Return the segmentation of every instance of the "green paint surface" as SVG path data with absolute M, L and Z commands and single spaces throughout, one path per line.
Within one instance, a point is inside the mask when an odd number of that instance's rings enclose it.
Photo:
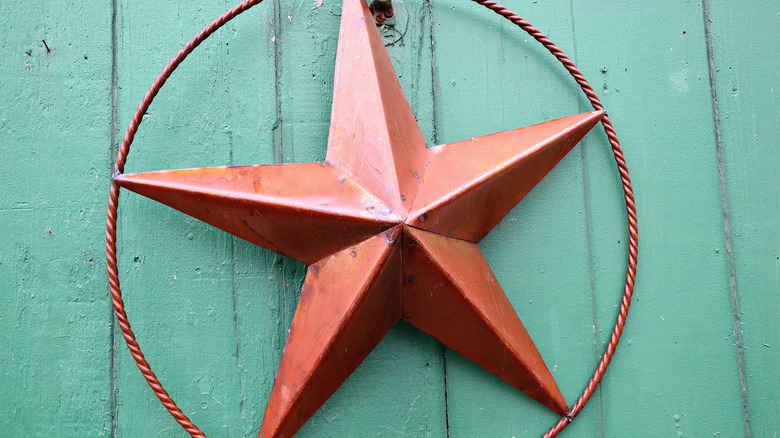
M 748 396 L 746 409 L 749 415 L 751 429 L 755 437 L 780 437 L 780 422 L 775 414 L 780 390 L 780 236 L 777 229 L 780 209 L 780 100 L 774 92 L 780 85 L 780 78 L 777 71 L 780 48 L 772 43 L 780 33 L 780 8 L 776 3 L 773 8 L 742 8 L 727 2 L 713 2 L 711 11 L 713 60 L 720 126 L 724 191 L 727 201 L 726 219 L 730 222 L 730 235 L 733 258 L 731 277 L 737 306 L 731 305 L 736 325 L 741 331 L 741 345 L 744 354 L 742 375 Z
M 104 260 L 105 192 L 110 175 L 111 117 L 111 12 L 109 3 L 72 5 L 65 2 L 3 2 L 0 6 L 0 118 L 0 352 L 0 436 L 108 436 L 111 432 L 111 319 Z
M 635 299 L 622 342 L 602 384 L 580 415 L 560 436 L 777 437 L 780 431 L 775 413 L 780 399 L 780 107 L 778 103 L 780 8 L 770 0 L 740 4 L 727 2 L 507 0 L 506 5 L 541 29 L 572 58 L 600 95 L 621 138 L 635 187 L 640 223 L 640 260 Z M 183 43 L 233 3 L 224 0 L 196 5 L 171 1 L 64 2 L 0 3 L 0 298 L 0 436 L 187 436 L 149 390 L 115 327 L 105 271 L 104 244 L 106 198 L 115 147 L 145 90 Z M 139 196 L 123 192 L 120 213 L 119 266 L 128 314 L 149 362 L 178 405 L 208 436 L 256 436 L 300 293 L 306 266 L 252 245 Z M 325 155 L 340 11 L 340 1 L 266 1 L 222 28 L 193 53 L 168 81 L 145 117 L 129 157 L 128 172 L 175 168 L 321 160 Z M 603 132 L 594 131 L 479 245 L 571 405 L 591 375 L 612 330 L 625 274 L 626 224 L 617 172 Z M 429 145 L 446 143 L 586 111 L 589 104 L 557 61 L 517 27 L 473 3 L 411 0 L 396 4 L 395 25 L 380 28 L 405 93 Z M 297 436 L 537 437 L 557 420 L 550 411 L 412 327 L 400 322 Z

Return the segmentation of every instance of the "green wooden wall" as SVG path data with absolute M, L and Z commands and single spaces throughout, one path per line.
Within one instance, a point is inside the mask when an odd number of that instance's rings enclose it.
M 780 40 L 780 4 L 775 1 L 506 0 L 506 5 L 539 27 L 572 57 L 600 95 L 621 138 L 632 175 L 639 209 L 640 259 L 636 293 L 623 340 L 598 392 L 563 437 L 777 437 L 780 432 L 780 125 Z M 231 1 L 115 0 L 96 1 L 0 1 L 0 437 L 168 437 L 185 435 L 152 394 L 133 362 L 114 322 L 105 271 L 104 228 L 108 184 L 117 142 L 140 98 L 164 64 L 200 28 L 232 5 Z M 209 436 L 252 437 L 257 432 L 299 294 L 305 266 L 246 243 L 139 196 L 124 193 L 120 213 L 120 271 L 130 318 L 151 365 L 181 407 Z M 340 6 L 339 0 L 268 0 L 217 32 L 179 68 L 149 110 L 129 158 L 128 172 L 174 168 L 320 160 L 325 154 Z M 573 404 L 591 373 L 614 324 L 628 249 L 617 174 L 603 133 L 593 132 L 480 245 L 568 400 Z M 440 144 L 585 111 L 587 102 L 558 63 L 523 32 L 486 10 L 467 1 L 406 0 L 397 4 L 396 25 L 381 28 L 401 83 L 429 144 Z M 297 436 L 308 437 L 537 437 L 557 420 L 551 412 L 405 323 L 400 323 Z

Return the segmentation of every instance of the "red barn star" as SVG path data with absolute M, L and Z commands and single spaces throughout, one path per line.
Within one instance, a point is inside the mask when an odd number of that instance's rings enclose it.
M 248 241 L 310 265 L 260 431 L 259 437 L 288 437 L 293 435 L 329 398 L 399 320 L 405 320 L 563 416 L 569 409 L 546 365 L 476 244 L 550 171 L 603 116 L 603 112 L 591 112 L 428 149 L 406 100 L 365 0 L 344 0 L 336 65 L 330 131 L 325 162 L 229 167 L 161 171 L 117 176 L 118 185 L 172 207 Z

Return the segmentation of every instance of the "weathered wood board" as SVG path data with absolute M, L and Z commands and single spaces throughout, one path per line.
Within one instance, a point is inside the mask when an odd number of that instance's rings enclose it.
M 540 28 L 573 59 L 603 99 L 623 144 L 638 201 L 641 248 L 636 293 L 623 340 L 601 386 L 579 417 L 560 436 L 778 437 L 780 426 L 775 414 L 780 398 L 780 110 L 775 88 L 780 87 L 780 6 L 775 2 L 506 0 L 505 5 Z M 187 436 L 154 397 L 137 369 L 115 325 L 105 272 L 104 235 L 107 189 L 117 143 L 145 90 L 178 48 L 232 2 L 123 1 L 97 3 L 32 0 L 0 3 L 0 299 L 0 436 Z M 120 275 L 133 328 L 154 370 L 181 408 L 208 436 L 256 436 L 298 298 L 306 266 L 252 245 L 139 196 L 123 193 L 120 214 Z M 339 0 L 267 0 L 215 33 L 177 70 L 147 113 L 131 152 L 127 171 L 320 160 L 325 156 L 340 10 Z M 619 179 L 603 133 L 593 131 L 480 245 L 570 404 L 574 402 L 588 380 L 610 334 L 622 290 L 627 246 Z M 588 110 L 587 102 L 559 63 L 521 30 L 473 2 L 397 1 L 395 24 L 380 27 L 402 86 L 429 144 L 442 144 Z M 399 324 L 297 436 L 533 437 L 542 435 L 557 418 L 539 404 L 407 324 Z

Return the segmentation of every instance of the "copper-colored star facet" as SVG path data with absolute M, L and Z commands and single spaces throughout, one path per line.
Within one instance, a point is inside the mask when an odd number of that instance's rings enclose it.
M 165 204 L 251 242 L 310 265 L 260 431 L 259 437 L 288 437 L 293 435 L 349 376 L 395 324 L 402 318 L 461 354 L 563 416 L 569 408 L 545 364 L 476 244 L 548 173 L 603 116 L 603 112 L 586 113 L 428 149 L 399 84 L 365 0 L 344 0 L 337 58 L 327 159 L 314 163 L 188 169 L 120 175 L 116 178 L 119 185 Z

